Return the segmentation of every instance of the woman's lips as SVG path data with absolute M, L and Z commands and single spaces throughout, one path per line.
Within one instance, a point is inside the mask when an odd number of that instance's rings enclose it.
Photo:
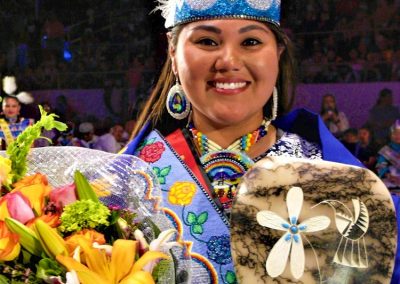
M 244 81 L 223 81 L 219 80 L 221 81 L 209 81 L 209 85 L 211 85 L 216 92 L 224 94 L 236 94 L 241 92 L 246 88 L 249 83 L 250 82 Z

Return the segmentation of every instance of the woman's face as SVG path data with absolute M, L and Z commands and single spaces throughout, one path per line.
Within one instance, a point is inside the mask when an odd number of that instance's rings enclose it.
M 362 128 L 360 129 L 359 129 L 358 133 L 358 137 L 360 141 L 360 142 L 364 143 L 368 143 L 370 139 L 370 134 L 369 130 L 365 129 L 366 128 Z
M 279 58 L 282 50 L 278 45 L 275 37 L 272 31 L 262 23 L 250 20 L 225 20 L 198 21 L 188 24 L 184 27 L 179 35 L 176 48 L 171 47 L 170 52 L 174 72 L 178 75 L 184 90 L 192 105 L 195 121 L 202 121 L 216 125 L 223 126 L 258 120 L 263 116 L 263 107 L 271 96 L 277 79 Z
M 13 118 L 18 116 L 20 112 L 20 106 L 19 102 L 15 99 L 13 98 L 5 98 L 2 106 L 4 115 L 8 118 Z
M 336 105 L 335 100 L 332 96 L 325 96 L 323 99 L 323 108 L 326 109 L 335 109 Z

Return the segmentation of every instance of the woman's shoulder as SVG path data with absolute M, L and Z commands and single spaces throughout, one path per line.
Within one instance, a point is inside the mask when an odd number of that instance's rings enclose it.
M 271 148 L 254 160 L 257 161 L 264 157 L 269 156 L 280 156 L 300 158 L 311 159 L 322 159 L 322 151 L 320 146 L 318 143 L 312 142 L 303 137 L 298 134 L 277 128 L 277 140 Z
M 30 118 L 20 117 L 18 117 L 18 121 L 19 123 L 24 122 L 30 123 L 28 124 L 30 125 L 34 123 L 34 119 Z

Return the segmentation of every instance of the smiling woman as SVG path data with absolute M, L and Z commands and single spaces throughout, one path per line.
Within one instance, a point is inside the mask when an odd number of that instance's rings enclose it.
M 284 50 L 278 44 L 272 31 L 262 23 L 258 23 L 250 20 L 231 20 L 209 20 L 206 25 L 201 21 L 188 24 L 180 33 L 177 46 L 171 46 L 170 51 L 173 70 L 180 80 L 184 91 L 192 105 L 192 120 L 199 130 L 206 132 L 208 137 L 224 148 L 230 145 L 229 137 L 236 139 L 239 133 L 240 136 L 257 129 L 264 117 L 262 106 L 270 99 L 278 73 L 278 64 L 280 53 Z M 230 125 L 236 125 L 241 134 L 235 129 L 225 128 Z
M 167 60 L 152 94 L 144 108 L 125 152 L 144 157 L 150 147 L 157 145 L 156 159 L 152 159 L 151 163 L 163 189 L 165 210 L 175 222 L 184 239 L 191 241 L 191 253 L 193 261 L 192 283 L 237 283 L 229 247 L 229 218 L 239 182 L 244 174 L 258 161 L 267 156 L 278 156 L 332 161 L 355 165 L 361 165 L 329 132 L 319 117 L 304 110 L 297 110 L 288 114 L 294 96 L 295 74 L 295 64 L 292 43 L 280 26 L 280 0 L 261 1 L 255 0 L 217 0 L 205 1 L 183 0 L 160 0 L 160 9 L 165 19 L 169 44 Z M 176 188 L 182 184 L 191 189 L 189 197 L 182 203 L 176 201 Z M 223 252 L 223 257 L 216 257 L 216 252 Z
M 15 92 L 17 89 L 16 81 L 15 77 L 7 76 L 2 79 L 4 97 L 0 97 L 0 102 L 2 102 L 2 111 L 0 115 L 0 149 L 5 150 L 7 145 L 8 145 L 28 126 L 33 124 L 33 120 L 24 118 L 20 116 L 21 104 L 22 103 L 30 104 L 33 100 L 30 94 L 23 92 L 16 94 Z

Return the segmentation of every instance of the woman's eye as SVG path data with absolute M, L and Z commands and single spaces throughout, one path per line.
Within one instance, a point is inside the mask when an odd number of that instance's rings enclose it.
M 203 38 L 205 39 L 201 39 L 196 42 L 198 44 L 209 46 L 216 46 L 217 44 L 214 40 L 207 38 Z
M 259 40 L 253 38 L 249 38 L 249 39 L 244 40 L 242 44 L 244 46 L 253 46 L 257 45 L 261 43 Z

